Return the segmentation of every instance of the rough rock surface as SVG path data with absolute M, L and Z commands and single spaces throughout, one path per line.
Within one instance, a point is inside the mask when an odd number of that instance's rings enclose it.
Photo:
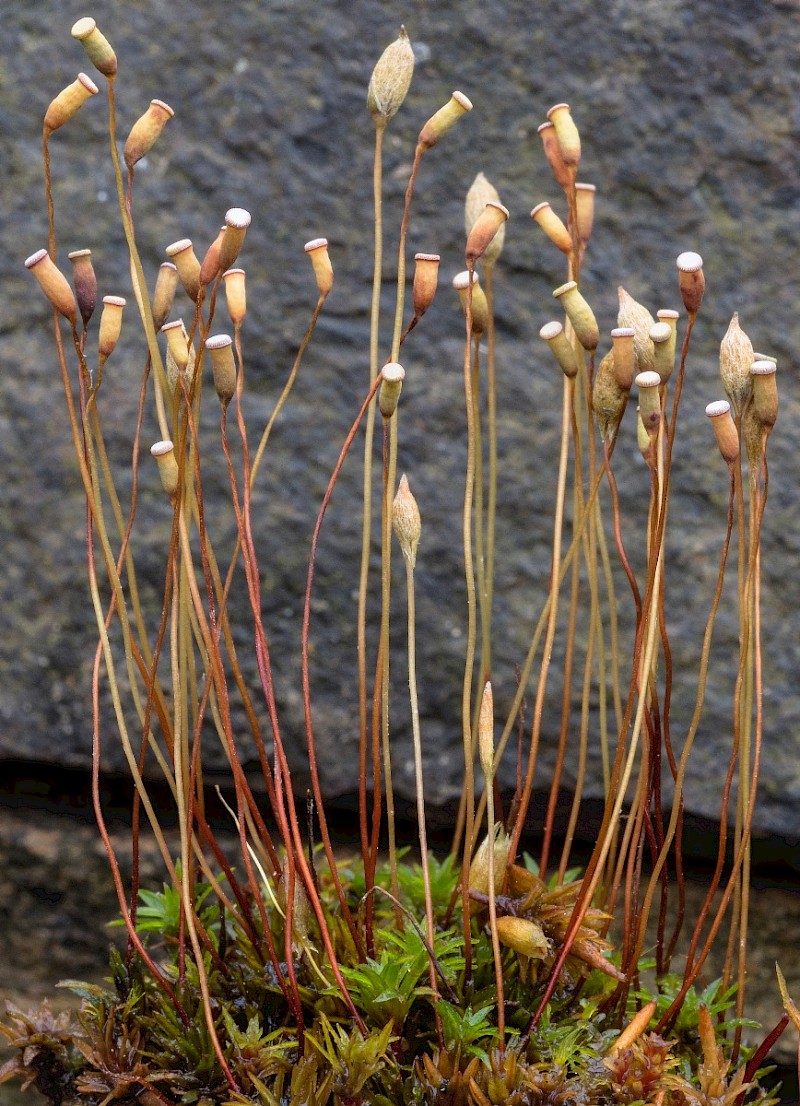
M 584 137 L 583 178 L 598 183 L 598 217 L 583 284 L 606 333 L 615 323 L 615 289 L 620 282 L 652 309 L 677 303 L 673 258 L 685 248 L 704 254 L 709 292 L 698 326 L 684 398 L 684 429 L 676 449 L 668 605 L 676 672 L 674 727 L 678 742 L 692 709 L 699 652 L 724 524 L 726 481 L 701 410 L 718 395 L 717 347 L 734 309 L 758 348 L 781 361 L 781 415 L 770 444 L 771 492 L 764 533 L 765 743 L 758 824 L 790 838 L 800 835 L 800 609 L 797 459 L 793 433 L 800 395 L 793 363 L 800 339 L 794 275 L 800 235 L 799 27 L 793 2 L 638 0 L 548 5 L 361 0 L 339 5 L 242 0 L 223 9 L 204 0 L 180 10 L 162 0 L 126 5 L 98 0 L 91 9 L 118 49 L 121 134 L 154 95 L 173 105 L 177 116 L 137 176 L 136 220 L 147 271 L 154 273 L 166 244 L 184 235 L 208 243 L 228 206 L 243 205 L 255 214 L 246 249 L 251 309 L 245 328 L 252 426 L 262 425 L 281 386 L 314 301 L 303 242 L 322 233 L 330 239 L 338 283 L 275 439 L 273 459 L 257 494 L 265 610 L 288 741 L 301 786 L 303 755 L 297 643 L 308 540 L 321 493 L 367 379 L 372 127 L 363 104 L 371 66 L 404 21 L 420 58 L 408 103 L 389 129 L 386 154 L 387 250 L 391 259 L 412 144 L 421 122 L 458 87 L 475 100 L 475 111 L 424 161 L 410 230 L 409 251 L 440 252 L 445 281 L 463 265 L 463 195 L 478 170 L 486 172 L 513 213 L 496 279 L 500 357 L 501 447 L 495 685 L 499 714 L 514 692 L 514 675 L 546 586 L 560 385 L 536 336 L 564 267 L 526 215 L 535 202 L 558 198 L 535 131 L 551 103 L 569 100 Z M 5 13 L 0 119 L 4 135 L 0 324 L 5 367 L 0 380 L 0 595 L 4 624 L 0 653 L 0 758 L 89 766 L 88 706 L 94 635 L 83 566 L 81 497 L 51 344 L 49 313 L 20 262 L 47 240 L 41 181 L 39 121 L 52 95 L 88 64 L 68 30 L 77 13 L 57 0 L 40 0 Z M 427 521 L 418 567 L 421 695 L 431 799 L 450 798 L 460 774 L 460 693 L 465 617 L 459 544 L 464 435 L 461 395 L 461 319 L 447 286 L 408 347 L 400 455 Z M 345 471 L 323 539 L 314 623 L 316 720 L 328 793 L 352 791 L 356 742 L 352 621 L 359 463 Z M 102 157 L 106 112 L 101 96 L 51 142 L 61 252 L 91 246 L 104 293 L 130 295 L 108 160 Z M 690 808 L 713 818 L 729 741 L 736 627 L 730 603 L 717 624 L 722 666 L 713 674 L 688 791 Z M 142 354 L 130 327 L 108 370 L 102 412 L 115 457 L 129 454 Z M 143 590 L 151 597 L 160 584 L 169 517 L 151 469 L 144 468 L 139 516 Z M 616 457 L 625 513 L 634 511 L 648 484 L 629 432 Z M 408 794 L 413 783 L 402 671 L 398 665 L 397 785 Z M 226 480 L 219 458 L 208 458 L 209 498 Z M 103 765 L 111 771 L 124 766 L 109 729 Z M 229 544 L 230 515 L 211 520 Z M 248 633 L 243 615 L 239 649 L 248 652 Z M 148 415 L 144 440 L 158 436 Z

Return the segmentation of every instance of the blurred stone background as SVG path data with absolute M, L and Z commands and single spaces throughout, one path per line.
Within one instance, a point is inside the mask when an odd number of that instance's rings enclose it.
M 95 635 L 84 570 L 83 506 L 52 344 L 50 311 L 21 262 L 47 241 L 41 166 L 41 118 L 52 96 L 89 63 L 68 32 L 75 18 L 91 13 L 112 40 L 121 62 L 117 88 L 121 137 L 153 96 L 168 101 L 177 115 L 136 177 L 135 216 L 144 266 L 154 276 L 166 244 L 188 235 L 201 255 L 231 205 L 253 212 L 245 250 L 250 309 L 244 332 L 248 366 L 246 413 L 254 435 L 269 416 L 316 298 L 302 243 L 320 234 L 329 237 L 337 284 L 273 441 L 272 458 L 256 493 L 266 624 L 273 645 L 278 693 L 298 786 L 304 786 L 298 638 L 308 542 L 322 492 L 368 378 L 373 126 L 365 109 L 366 84 L 376 59 L 404 22 L 417 52 L 417 70 L 405 107 L 389 127 L 386 148 L 386 275 L 391 278 L 403 192 L 418 129 L 455 87 L 469 95 L 476 108 L 423 162 L 410 226 L 409 250 L 442 254 L 442 287 L 429 315 L 407 344 L 400 455 L 420 504 L 425 530 L 417 569 L 421 698 L 429 798 L 451 801 L 460 775 L 461 660 L 466 620 L 459 546 L 465 433 L 461 394 L 461 314 L 448 280 L 463 266 L 463 196 L 478 170 L 487 173 L 512 213 L 497 279 L 501 464 L 494 690 L 499 717 L 514 693 L 514 664 L 522 659 L 546 588 L 561 386 L 537 331 L 554 314 L 550 291 L 564 279 L 562 260 L 527 216 L 542 198 L 562 206 L 535 132 L 551 103 L 569 101 L 584 140 L 580 178 L 598 185 L 597 220 L 582 282 L 605 335 L 616 323 L 616 286 L 622 284 L 650 309 L 679 306 L 673 259 L 685 248 L 703 253 L 708 288 L 692 348 L 675 459 L 667 604 L 675 670 L 673 736 L 679 746 L 694 703 L 698 658 L 724 530 L 727 480 L 702 409 L 720 394 L 717 347 L 735 310 L 758 350 L 778 357 L 781 415 L 770 442 L 771 481 L 763 548 L 765 743 L 757 821 L 765 860 L 796 871 L 800 816 L 800 520 L 795 426 L 798 418 L 796 270 L 800 232 L 800 23 L 792 0 L 618 0 L 560 3 L 350 0 L 347 4 L 242 0 L 228 5 L 101 0 L 86 8 L 50 0 L 4 11 L 0 90 L 2 203 L 0 431 L 0 605 L 0 770 L 6 802 L 81 811 L 90 761 L 89 687 Z M 337 490 L 323 536 L 313 624 L 315 718 L 327 793 L 347 797 L 354 789 L 357 740 L 353 620 L 360 464 L 355 454 Z M 107 107 L 101 95 L 51 141 L 60 255 L 90 246 L 103 294 L 131 295 L 106 138 Z M 730 589 L 715 633 L 718 655 L 686 795 L 690 811 L 712 828 L 696 848 L 711 849 L 730 734 L 729 705 L 735 674 L 736 618 Z M 143 356 L 130 305 L 122 343 L 107 367 L 101 411 L 113 455 L 121 466 L 129 458 Z M 153 468 L 143 465 L 136 549 L 147 599 L 160 593 L 169 517 Z M 648 489 L 629 417 L 615 459 L 625 517 L 632 525 Z M 397 664 L 396 783 L 408 800 L 413 778 L 402 666 Z M 109 788 L 125 765 L 109 726 L 103 762 Z M 221 458 L 207 450 L 208 499 L 227 485 Z M 221 549 L 231 548 L 234 521 L 224 509 L 211 517 Z M 246 655 L 251 634 L 243 606 L 238 646 Z M 384 301 L 386 351 L 394 291 L 389 283 Z M 159 436 L 148 410 L 142 440 Z M 629 552 L 641 566 L 633 526 Z

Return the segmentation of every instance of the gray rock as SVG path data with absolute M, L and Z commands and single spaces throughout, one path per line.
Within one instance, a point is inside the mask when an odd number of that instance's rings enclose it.
M 765 733 L 758 826 L 797 838 L 800 789 L 800 648 L 796 455 L 791 428 L 800 397 L 791 366 L 799 341 L 793 270 L 798 244 L 798 27 L 793 4 L 632 2 L 535 8 L 526 3 L 412 3 L 404 12 L 383 0 L 356 0 L 344 7 L 246 1 L 223 10 L 203 0 L 181 12 L 161 0 L 137 9 L 99 0 L 92 12 L 116 46 L 121 135 L 155 95 L 175 107 L 176 118 L 137 175 L 135 213 L 144 263 L 153 275 L 167 243 L 186 235 L 205 248 L 229 205 L 243 205 L 255 214 L 245 249 L 251 307 L 245 330 L 249 385 L 246 408 L 254 436 L 272 409 L 313 306 L 314 292 L 302 244 L 320 233 L 330 238 L 338 282 L 274 440 L 273 455 L 256 496 L 265 622 L 272 642 L 279 699 L 298 787 L 306 784 L 297 638 L 309 536 L 329 471 L 365 388 L 371 263 L 371 125 L 364 103 L 371 66 L 404 20 L 421 59 L 406 105 L 388 131 L 386 157 L 387 276 L 391 271 L 403 189 L 418 127 L 457 87 L 474 99 L 475 111 L 423 162 L 410 230 L 409 251 L 441 252 L 444 283 L 463 265 L 463 196 L 477 171 L 486 171 L 512 212 L 497 284 L 501 437 L 495 683 L 498 717 L 514 695 L 514 664 L 521 660 L 546 587 L 560 386 L 536 332 L 553 314 L 550 291 L 563 280 L 563 265 L 526 216 L 536 201 L 558 200 L 535 131 L 552 102 L 569 100 L 585 140 L 581 177 L 598 183 L 598 217 L 583 282 L 606 334 L 615 323 L 615 288 L 620 282 L 652 309 L 678 305 L 673 258 L 689 247 L 705 255 L 708 290 L 693 345 L 674 471 L 668 605 L 676 673 L 672 732 L 679 747 L 693 707 L 697 666 L 724 525 L 726 478 L 701 411 L 718 395 L 717 348 L 734 309 L 757 347 L 781 363 L 781 416 L 770 443 L 771 481 L 763 550 Z M 51 340 L 49 313 L 20 262 L 46 241 L 38 124 L 51 97 L 87 65 L 61 3 L 45 0 L 7 13 L 0 116 L 5 134 L 1 325 L 6 368 L 0 379 L 0 514 L 4 551 L 0 579 L 5 628 L 0 649 L 0 756 L 89 768 L 89 689 L 95 637 L 83 565 L 83 505 Z M 420 502 L 425 528 L 418 566 L 421 702 L 431 800 L 452 798 L 460 775 L 460 695 L 465 616 L 459 534 L 465 436 L 461 394 L 461 316 L 446 285 L 402 357 L 409 373 L 402 406 L 400 461 Z M 313 622 L 315 715 L 325 789 L 331 796 L 354 790 L 357 739 L 353 621 L 360 462 L 356 455 L 342 477 L 323 533 Z M 91 246 L 103 294 L 131 294 L 105 145 L 105 106 L 93 102 L 51 142 L 61 252 Z M 717 628 L 720 666 L 712 676 L 686 800 L 692 810 L 715 818 L 722 769 L 728 754 L 737 633 L 729 585 Z M 123 342 L 108 365 L 102 414 L 114 459 L 123 465 L 130 452 L 142 360 L 130 312 Z M 149 464 L 141 476 L 137 550 L 145 595 L 153 601 L 161 586 L 170 515 Z M 626 516 L 641 506 L 648 482 L 628 429 L 615 461 Z M 398 662 L 394 729 L 398 788 L 409 797 L 413 783 L 402 660 Z M 208 502 L 227 487 L 208 404 L 206 465 Z M 210 514 L 221 550 L 231 549 L 233 526 L 229 511 Z M 109 720 L 102 763 L 109 772 L 125 767 Z M 252 657 L 246 603 L 235 608 L 239 651 Z M 545 729 L 544 767 L 558 726 L 558 679 Z M 394 636 L 402 646 L 403 605 L 398 597 Z M 148 413 L 142 440 L 159 436 Z M 633 528 L 630 554 L 641 564 Z

